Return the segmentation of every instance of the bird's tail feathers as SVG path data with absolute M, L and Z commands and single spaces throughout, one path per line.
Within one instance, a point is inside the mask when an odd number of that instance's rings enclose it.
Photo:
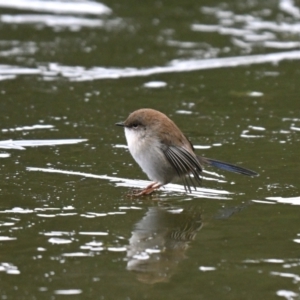
M 249 176 L 258 176 L 258 172 L 257 174 L 256 172 L 239 166 L 225 162 L 220 161 L 213 159 L 201 157 L 197 156 L 198 160 L 203 164 L 207 164 L 218 168 L 224 170 L 232 172 Z

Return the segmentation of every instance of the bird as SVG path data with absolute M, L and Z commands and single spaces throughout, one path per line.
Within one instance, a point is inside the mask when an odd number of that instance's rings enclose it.
M 196 190 L 196 186 L 201 185 L 201 174 L 204 165 L 210 165 L 225 170 L 249 176 L 258 176 L 256 172 L 233 164 L 217 160 L 199 156 L 195 153 L 193 145 L 190 141 L 170 118 L 163 113 L 157 110 L 149 108 L 142 108 L 132 112 L 124 122 L 119 122 L 114 125 L 124 127 L 125 135 L 130 153 L 134 159 L 152 182 L 144 189 L 134 194 L 136 196 L 148 195 L 163 186 L 171 182 L 181 180 L 184 186 L 186 192 L 192 193 L 192 187 Z

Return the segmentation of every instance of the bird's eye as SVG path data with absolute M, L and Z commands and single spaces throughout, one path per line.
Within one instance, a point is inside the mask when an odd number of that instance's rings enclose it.
M 136 128 L 140 125 L 137 123 L 133 123 L 132 126 L 134 128 Z

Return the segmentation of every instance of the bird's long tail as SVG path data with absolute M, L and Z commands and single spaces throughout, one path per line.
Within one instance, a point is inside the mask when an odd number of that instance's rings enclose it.
M 220 161 L 213 159 L 196 156 L 201 164 L 207 164 L 218 168 L 224 170 L 232 172 L 249 176 L 258 176 L 258 172 L 257 174 L 256 172 L 239 166 L 225 162 Z

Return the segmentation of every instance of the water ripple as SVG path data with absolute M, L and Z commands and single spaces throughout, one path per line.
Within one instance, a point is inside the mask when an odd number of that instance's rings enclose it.
M 294 51 L 280 52 L 275 53 L 229 57 L 223 58 L 201 59 L 177 60 L 171 61 L 168 65 L 164 66 L 147 68 L 141 69 L 128 67 L 124 68 L 116 68 L 94 67 L 89 69 L 79 66 L 65 66 L 54 63 L 49 63 L 47 67 L 41 66 L 35 69 L 15 66 L 0 65 L 0 76 L 34 75 L 40 75 L 45 80 L 58 80 L 62 78 L 65 78 L 71 81 L 90 81 L 104 79 L 116 79 L 134 77 L 142 77 L 156 74 L 173 73 L 188 72 L 200 70 L 204 70 L 222 68 L 230 68 L 251 65 L 271 63 L 275 64 L 287 60 L 300 60 L 300 53 L 299 49 Z M 8 79 L 12 79 L 10 76 Z
M 104 175 L 98 175 L 87 173 L 64 170 L 45 168 L 27 167 L 26 169 L 29 171 L 36 171 L 50 173 L 68 174 L 69 175 L 82 176 L 88 178 L 95 178 L 99 179 L 108 180 L 116 183 L 116 186 L 132 187 L 143 188 L 149 184 L 149 181 L 133 179 L 121 178 Z M 220 190 L 205 188 L 200 187 L 192 193 L 188 194 L 189 196 L 205 198 L 212 199 L 229 199 L 230 192 L 224 190 Z M 182 185 L 174 184 L 168 184 L 160 191 L 167 193 L 169 192 L 186 193 Z M 123 214 L 126 212 L 108 212 L 107 215 L 114 214 Z M 210 180 L 210 178 L 203 178 L 207 180 Z M 221 182 L 223 181 L 217 180 Z
M 77 2 L 71 1 L 59 1 L 49 0 L 45 1 L 33 0 L 30 1 L 26 0 L 12 0 L 14 1 L 6 0 L 0 0 L 0 7 L 5 8 L 15 9 L 22 10 L 28 10 L 44 12 L 60 13 L 83 14 L 91 14 L 96 15 L 109 14 L 112 12 L 110 8 L 103 4 L 98 2 L 90 1 L 81 1 L 83 2 L 75 1 Z

